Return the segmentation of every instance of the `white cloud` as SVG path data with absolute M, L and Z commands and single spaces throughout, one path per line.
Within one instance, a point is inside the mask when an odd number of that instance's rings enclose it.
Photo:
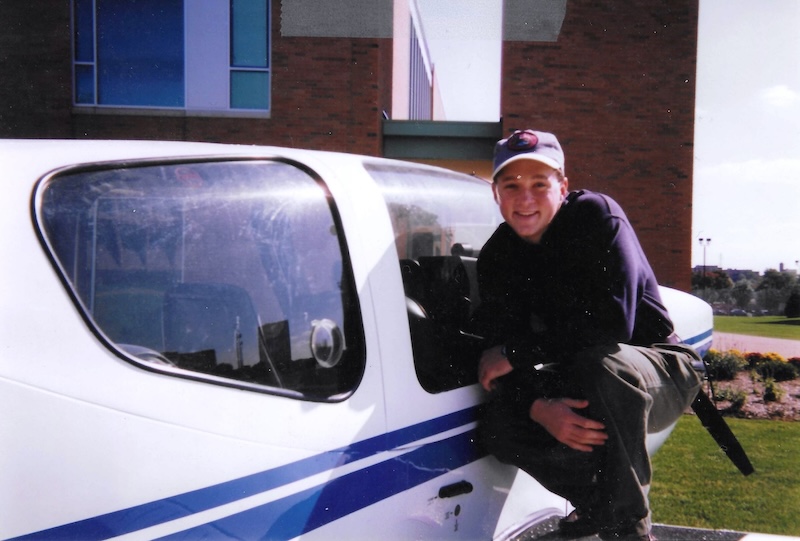
M 448 120 L 477 120 L 495 122 L 500 118 L 500 93 L 502 36 L 502 0 L 463 0 L 456 3 L 437 0 L 417 0 L 426 39 L 436 71 Z
M 796 104 L 800 103 L 800 93 L 797 92 L 785 85 L 777 85 L 762 91 L 760 95 L 761 99 L 769 106 L 777 108 L 783 108 L 790 107 Z
M 776 268 L 782 263 L 791 268 L 795 268 L 795 261 L 800 258 L 800 158 L 767 160 L 757 159 L 739 162 L 729 162 L 695 169 L 693 207 L 693 265 L 702 264 L 703 251 L 695 240 L 700 236 L 713 238 L 712 244 L 707 249 L 708 264 L 762 271 L 768 268 Z
M 800 189 L 800 158 L 782 158 L 772 160 L 756 159 L 739 162 L 731 161 L 715 165 L 698 168 L 695 172 L 696 177 L 713 185 L 714 189 L 721 188 L 736 183 L 759 185 L 763 182 L 767 182 L 770 187 L 777 184 L 788 185 L 793 188 Z

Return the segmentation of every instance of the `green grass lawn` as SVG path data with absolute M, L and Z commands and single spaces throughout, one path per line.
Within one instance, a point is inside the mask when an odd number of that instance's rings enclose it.
M 800 340 L 800 318 L 788 318 L 781 316 L 747 317 L 729 316 L 714 316 L 714 330 L 721 332 L 777 338 Z
M 800 496 L 800 423 L 766 420 L 727 419 L 729 424 L 751 459 L 756 471 L 748 477 L 743 476 L 718 447 L 696 417 L 686 414 L 679 422 L 674 432 L 653 458 L 654 480 L 649 494 L 654 522 L 683 526 L 800 536 L 800 514 L 796 508 Z

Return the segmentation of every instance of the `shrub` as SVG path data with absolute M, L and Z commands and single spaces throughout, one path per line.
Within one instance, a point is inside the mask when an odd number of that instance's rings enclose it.
M 727 412 L 735 414 L 739 412 L 745 404 L 747 397 L 747 393 L 741 389 L 735 389 L 727 388 L 716 390 L 714 398 L 718 401 L 726 401 L 730 402 L 730 406 L 727 408 Z
M 776 402 L 781 401 L 785 394 L 785 390 L 772 378 L 766 378 L 765 381 L 764 393 L 763 396 L 764 402 Z
M 773 361 L 786 362 L 786 359 L 778 353 L 770 352 L 765 354 L 756 352 L 749 352 L 744 355 L 744 357 L 750 368 L 756 368 L 760 364 Z
M 730 350 L 723 352 L 714 349 L 710 349 L 704 359 L 707 365 L 709 378 L 720 380 L 731 380 L 735 378 L 736 374 L 747 366 L 747 362 L 742 354 L 737 350 Z
M 745 357 L 750 367 L 756 371 L 761 378 L 765 379 L 772 378 L 776 381 L 789 381 L 798 377 L 798 367 L 794 364 L 786 361 L 784 357 L 776 353 L 769 353 L 765 354 L 755 353 L 748 353 Z
M 757 352 L 749 352 L 744 355 L 745 359 L 749 368 L 754 368 L 762 361 L 763 355 Z
M 758 364 L 755 368 L 759 375 L 766 380 L 769 379 L 773 379 L 778 382 L 785 381 L 790 381 L 798 377 L 798 371 L 796 367 L 788 362 L 772 359 L 768 359 Z

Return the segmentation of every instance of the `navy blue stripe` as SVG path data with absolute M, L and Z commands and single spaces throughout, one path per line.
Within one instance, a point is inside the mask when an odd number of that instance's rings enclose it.
M 702 358 L 708 353 L 712 346 L 712 341 L 705 342 L 713 336 L 713 328 L 705 332 L 685 340 L 684 343 L 694 347 L 698 355 Z M 697 346 L 704 342 L 701 346 Z
M 474 422 L 477 418 L 477 407 L 472 407 L 389 433 L 384 434 L 256 474 L 141 505 L 18 537 L 16 540 L 31 540 L 38 539 L 95 541 L 132 532 L 190 515 L 251 496 L 388 450 Z
M 713 329 L 709 329 L 709 330 L 705 332 L 685 340 L 684 339 L 684 343 L 691 345 L 701 342 L 713 336 Z
M 472 430 L 441 441 L 425 445 L 414 451 L 351 473 L 327 483 L 287 497 L 214 522 L 162 538 L 170 541 L 204 539 L 290 539 L 316 529 L 373 504 L 419 485 L 486 456 L 474 445 L 475 431 Z M 436 496 L 436 492 L 432 490 L 430 497 Z

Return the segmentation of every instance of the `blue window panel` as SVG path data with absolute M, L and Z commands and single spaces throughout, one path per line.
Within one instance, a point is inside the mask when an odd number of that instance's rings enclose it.
M 75 65 L 75 103 L 92 105 L 95 104 L 94 65 Z
M 184 107 L 184 45 L 183 0 L 97 0 L 97 35 L 98 103 L 105 105 Z
M 268 72 L 260 71 L 231 71 L 231 109 L 246 109 L 267 110 L 269 107 L 269 100 L 270 78 Z
M 94 62 L 94 26 L 93 7 L 92 0 L 74 0 L 74 7 L 75 31 L 75 60 L 79 62 Z
M 268 49 L 268 27 L 269 23 L 268 2 L 264 0 L 231 0 L 231 66 L 242 67 L 267 68 L 269 60 Z

